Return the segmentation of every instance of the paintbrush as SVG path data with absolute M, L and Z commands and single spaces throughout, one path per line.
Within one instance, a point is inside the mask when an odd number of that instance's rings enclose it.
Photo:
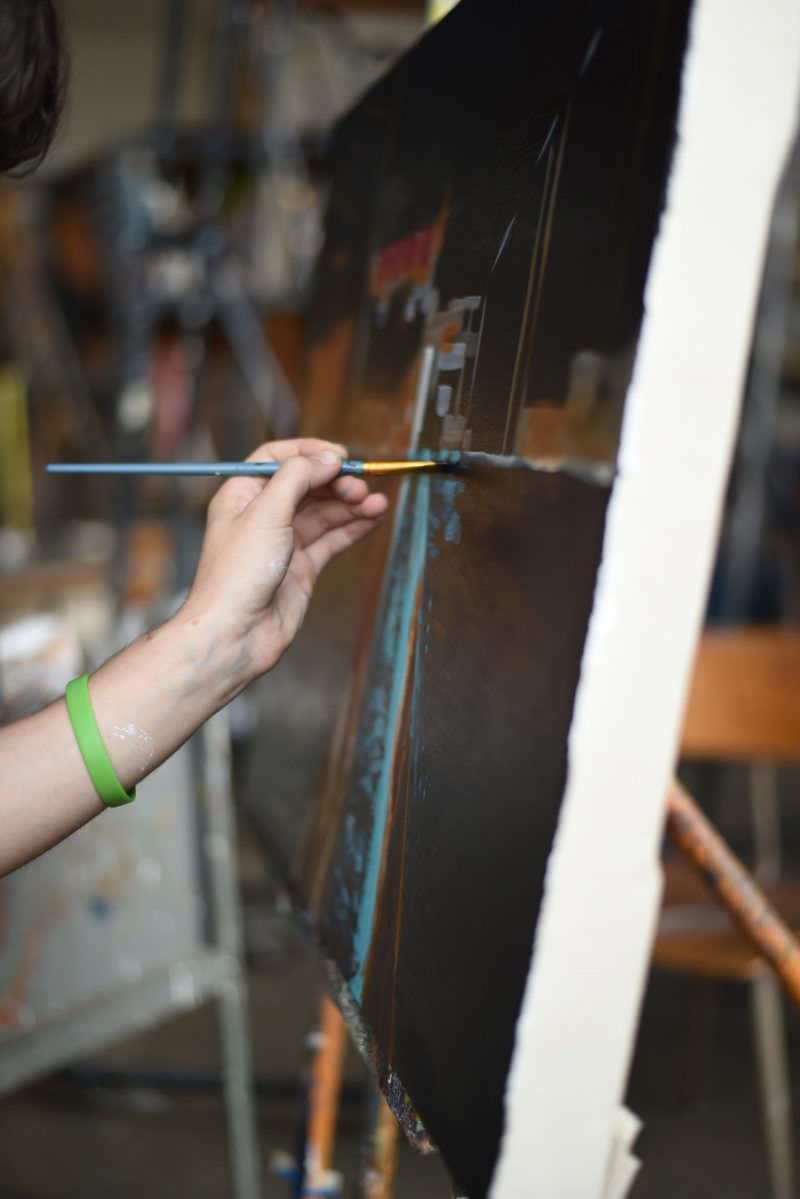
M 219 462 L 143 463 L 53 463 L 46 466 L 47 472 L 53 474 L 86 475 L 167 476 L 262 477 L 272 477 L 282 465 L 280 461 L 250 462 Z M 339 472 L 339 476 L 385 476 L 397 474 L 447 472 L 457 467 L 460 455 L 448 454 L 436 459 L 384 461 L 343 460 Z

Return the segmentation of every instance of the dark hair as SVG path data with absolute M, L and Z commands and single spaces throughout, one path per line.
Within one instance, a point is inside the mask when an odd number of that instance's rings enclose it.
M 50 147 L 61 115 L 68 72 L 68 57 L 59 18 L 53 0 L 0 0 L 0 173 L 26 174 L 39 165 Z

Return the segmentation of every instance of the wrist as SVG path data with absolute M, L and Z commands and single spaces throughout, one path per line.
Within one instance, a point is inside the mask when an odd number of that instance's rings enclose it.
M 229 702 L 257 676 L 251 663 L 250 638 L 246 630 L 225 619 L 219 619 L 205 612 L 186 605 L 150 637 L 163 634 L 162 643 L 169 644 L 177 674 L 187 695 L 204 693 L 213 712 Z
M 91 702 L 99 731 L 123 788 L 131 788 L 169 756 L 211 716 L 237 695 L 252 678 L 246 643 L 230 629 L 218 625 L 196 612 L 180 612 L 167 622 L 144 635 L 93 674 L 90 681 Z

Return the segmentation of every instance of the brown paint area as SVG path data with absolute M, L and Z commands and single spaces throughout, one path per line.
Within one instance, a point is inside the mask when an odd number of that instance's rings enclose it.
M 326 336 L 315 344 L 314 353 L 309 356 L 308 379 L 305 400 L 305 410 L 314 414 L 313 421 L 314 435 L 333 440 L 339 440 L 344 423 L 342 403 L 346 373 L 349 366 L 355 332 L 355 320 L 351 318 L 341 321 L 331 328 Z
M 336 172 L 310 330 L 313 350 L 305 430 L 343 441 L 360 457 L 399 457 L 407 454 L 422 360 L 431 370 L 417 448 L 517 454 L 551 471 L 475 465 L 460 492 L 444 479 L 409 479 L 404 487 L 431 489 L 429 545 L 411 554 L 418 527 L 407 523 L 389 561 L 389 530 L 327 573 L 301 636 L 269 682 L 283 697 L 267 713 L 260 763 L 265 778 L 255 805 L 306 920 L 320 942 L 346 1020 L 404 1127 L 420 1135 L 409 1097 L 460 1184 L 475 1199 L 487 1192 L 502 1129 L 504 1087 L 565 777 L 567 737 L 596 578 L 626 389 L 641 319 L 644 284 L 669 170 L 689 0 L 542 3 L 465 0 L 342 122 L 335 139 Z M 379 587 L 384 574 L 402 600 L 413 601 L 413 621 L 389 653 Z M 445 211 L 448 220 L 434 261 L 420 237 Z M 366 942 L 368 970 L 358 1005 L 346 980 L 357 990 Z M 377 846 L 380 868 L 374 912 L 366 880 L 374 875 Z M 391 686 L 409 666 L 400 700 Z
M 348 673 L 325 761 L 317 806 L 311 809 L 303 838 L 297 848 L 292 869 L 292 878 L 305 907 L 313 913 L 315 920 L 322 920 L 332 856 L 336 848 L 344 813 L 347 780 L 354 752 L 359 713 L 364 699 L 370 647 L 375 631 L 383 571 L 392 530 L 388 521 L 378 534 L 349 555 L 350 562 L 336 561 L 323 577 L 323 601 L 312 610 L 303 642 L 313 637 L 321 662 L 330 661 L 329 631 L 332 625 L 348 625 L 358 635 L 351 638 L 350 653 L 345 664 Z M 351 619 L 354 610 L 360 614 L 360 622 Z M 396 486 L 389 485 L 388 492 L 396 492 Z
M 412 664 L 394 755 L 390 815 L 384 845 L 381 884 L 362 1010 L 383 1053 L 411 1094 L 427 1129 L 447 1159 L 463 1162 L 476 1197 L 488 1186 L 492 1160 L 485 1147 L 501 1134 L 504 1086 L 549 852 L 557 821 L 566 770 L 566 740 L 602 541 L 607 491 L 563 476 L 487 468 L 478 472 L 459 498 L 461 541 L 439 540 L 425 570 L 410 655 Z M 483 1136 L 466 1144 L 463 1131 L 479 1109 Z M 525 554 L 517 552 L 524 528 Z

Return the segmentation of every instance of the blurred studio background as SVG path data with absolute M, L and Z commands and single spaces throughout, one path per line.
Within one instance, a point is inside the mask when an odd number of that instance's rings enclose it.
M 326 135 L 331 125 L 441 13 L 415 0 L 64 0 L 73 74 L 67 123 L 54 151 L 32 178 L 0 189 L 0 711 L 4 723 L 36 709 L 174 608 L 193 577 L 212 480 L 59 480 L 43 473 L 48 461 L 240 459 L 267 437 L 292 435 L 301 412 L 305 373 L 304 330 L 331 177 Z M 325 1000 L 317 960 L 274 877 L 258 808 L 271 764 L 259 750 L 271 712 L 291 701 L 300 737 L 315 725 L 313 697 L 282 694 L 278 676 L 260 681 L 154 776 L 125 822 L 105 820 L 0 884 L 0 1199 L 77 1199 L 251 1196 L 260 1161 L 262 1195 L 298 1196 L 295 1166 L 311 1142 L 324 1159 L 316 1195 L 447 1199 L 454 1191 L 443 1164 L 399 1142 L 356 1051 L 346 1046 L 339 1086 L 338 1024 Z M 790 882 L 800 863 L 800 656 L 792 630 L 800 616 L 800 157 L 796 154 L 776 207 L 740 435 L 708 614 L 709 629 L 740 631 L 707 657 L 697 722 L 745 703 L 747 736 L 730 720 L 716 739 L 686 733 L 684 777 L 705 809 L 798 924 L 800 895 Z M 638 1147 L 647 1165 L 633 1191 L 636 1198 L 789 1196 L 800 1120 L 800 1024 L 757 959 L 673 861 L 630 1084 L 630 1103 L 646 1122 Z M 385 1163 L 398 1153 L 395 1183 Z

